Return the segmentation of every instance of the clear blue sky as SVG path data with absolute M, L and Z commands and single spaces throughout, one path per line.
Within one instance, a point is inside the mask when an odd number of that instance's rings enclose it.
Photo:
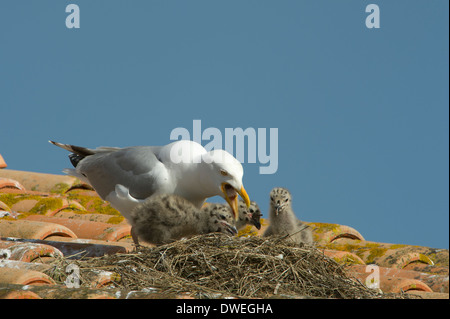
M 32 1 L 0 1 L 0 152 L 11 169 L 59 174 L 64 167 L 71 167 L 66 152 L 49 144 L 48 139 L 89 147 L 104 146 L 159 145 L 168 144 L 170 132 L 178 126 L 192 130 L 193 119 L 201 119 L 203 128 L 215 127 L 224 132 L 226 128 L 278 128 L 278 171 L 272 175 L 259 175 L 259 164 L 244 163 L 244 184 L 251 198 L 259 203 L 266 217 L 270 190 L 277 186 L 287 187 L 294 195 L 294 209 L 299 218 L 307 221 L 337 223 L 355 227 L 367 240 L 449 248 L 449 42 L 449 1 L 273 1 L 252 0 L 238 1 L 120 1 L 50 0 Z M 366 29 L 366 4 L 375 3 L 380 7 L 380 29 Z M 80 9 L 80 29 L 66 29 L 66 5 L 76 3 Z

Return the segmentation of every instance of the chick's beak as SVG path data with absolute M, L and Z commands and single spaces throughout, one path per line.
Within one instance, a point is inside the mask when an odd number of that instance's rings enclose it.
M 243 186 L 242 186 L 240 190 L 235 190 L 232 186 L 227 183 L 222 183 L 221 188 L 221 189 L 225 196 L 225 199 L 230 206 L 232 210 L 235 219 L 236 221 L 239 217 L 238 203 L 238 199 L 237 195 L 239 194 L 242 198 L 248 207 L 250 206 L 250 200 Z
M 276 215 L 278 215 L 281 209 L 281 206 L 278 204 L 276 204 L 275 207 L 275 211 Z
M 257 221 L 253 220 L 252 219 L 252 223 L 259 231 L 261 228 L 261 223 Z
M 228 223 L 224 221 L 220 222 L 225 226 L 228 233 L 233 236 L 238 234 L 238 232 L 235 226 Z

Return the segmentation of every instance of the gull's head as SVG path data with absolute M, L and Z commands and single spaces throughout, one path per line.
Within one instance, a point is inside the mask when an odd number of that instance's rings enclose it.
M 270 196 L 270 206 L 273 211 L 275 211 L 276 216 L 277 215 L 282 212 L 287 208 L 291 206 L 292 197 L 290 193 L 287 189 L 279 187 L 272 189 L 269 196 Z
M 213 185 L 217 194 L 225 199 L 230 206 L 232 210 L 235 220 L 237 220 L 239 216 L 238 205 L 238 196 L 239 194 L 249 208 L 250 204 L 250 200 L 243 186 L 242 180 L 243 174 L 243 168 L 241 163 L 229 153 L 223 150 L 213 150 L 203 156 L 203 160 L 210 165 L 210 173 Z

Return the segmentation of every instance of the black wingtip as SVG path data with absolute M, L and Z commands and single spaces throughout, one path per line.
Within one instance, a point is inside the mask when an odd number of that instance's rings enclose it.
M 75 168 L 76 168 L 79 163 L 83 158 L 84 160 L 84 156 L 79 155 L 79 154 L 72 153 L 68 155 L 69 159 L 70 159 L 70 161 Z

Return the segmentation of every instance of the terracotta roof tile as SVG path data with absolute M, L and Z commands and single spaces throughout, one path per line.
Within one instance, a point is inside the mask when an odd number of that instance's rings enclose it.
M 37 262 L 28 262 L 13 260 L 9 259 L 9 260 L 4 259 L 0 261 L 0 267 L 5 268 L 9 268 L 24 269 L 33 270 L 37 271 L 44 272 L 50 269 L 52 266 L 45 264 Z
M 48 237 L 53 236 L 69 237 L 76 238 L 76 234 L 68 228 L 64 226 L 59 224 L 46 222 L 32 221 L 20 219 L 21 220 L 0 220 L 0 235 L 3 237 L 11 237 L 31 239 L 44 239 Z
M 3 169 L 7 167 L 7 165 L 4 159 L 0 153 L 0 169 Z
M 437 249 L 427 247 L 398 244 L 392 244 L 354 240 L 341 240 L 337 243 L 333 242 L 323 246 L 330 249 L 353 252 L 368 264 L 374 263 L 380 266 L 395 268 L 403 268 L 412 263 L 423 263 L 431 266 L 448 267 L 449 265 L 449 250 Z
M 84 207 L 79 202 L 67 198 L 62 195 L 39 194 L 26 192 L 19 193 L 6 191 L 8 192 L 0 192 L 0 200 L 4 203 L 8 205 L 11 210 L 21 213 L 26 213 L 46 215 L 52 216 L 63 210 L 71 209 L 74 210 L 84 210 Z
M 80 191 L 69 191 L 65 194 L 66 198 L 72 201 L 78 202 L 86 211 L 91 212 L 98 214 L 104 214 L 108 215 L 121 216 L 121 214 L 116 210 L 107 202 L 101 199 L 96 193 L 92 191 L 88 191 L 84 190 Z
M 443 267 L 425 264 L 426 263 L 419 263 L 415 262 L 417 263 L 411 263 L 402 268 L 408 270 L 413 270 L 415 271 L 424 272 L 432 274 L 448 276 L 449 274 L 449 267 Z
M 31 215 L 25 218 L 29 220 L 39 221 L 61 225 L 66 227 L 72 231 L 79 238 L 94 239 L 108 241 L 119 241 L 130 235 L 131 226 L 127 224 L 113 225 L 107 223 L 97 222 L 87 220 L 56 217 L 52 217 L 37 215 Z
M 134 247 L 129 237 L 130 227 L 125 220 L 109 203 L 102 200 L 91 187 L 72 177 L 68 176 L 18 171 L 3 169 L 0 172 L 0 298 L 112 298 L 193 298 L 189 295 L 175 295 L 159 294 L 156 288 L 150 291 L 126 292 L 111 287 L 117 279 L 117 274 L 95 270 L 86 274 L 83 280 L 88 281 L 90 288 L 69 289 L 63 284 L 57 283 L 47 275 L 49 270 L 48 263 L 62 256 L 73 260 L 81 258 L 96 257 L 112 254 L 123 254 L 131 252 Z M 433 296 L 437 298 L 448 297 L 449 251 L 444 249 L 435 249 L 427 247 L 373 242 L 368 241 L 355 229 L 349 226 L 336 224 L 309 222 L 317 246 L 327 256 L 344 265 L 355 278 L 363 283 L 370 273 L 371 264 L 378 266 L 380 287 L 383 292 L 393 292 L 406 291 L 418 294 L 425 298 Z M 245 228 L 244 235 L 262 235 L 269 221 L 262 219 L 262 229 L 258 231 L 251 227 Z
M 8 284 L 29 285 L 55 285 L 54 280 L 47 275 L 41 272 L 33 270 L 2 267 L 0 270 L 0 282 Z
M 9 248 L 8 245 L 12 245 L 10 241 L 11 240 L 16 244 L 25 244 L 30 243 L 35 244 L 39 244 L 52 247 L 61 253 L 64 257 L 72 259 L 77 259 L 85 257 L 100 257 L 109 254 L 124 253 L 132 251 L 134 247 L 132 243 L 124 242 L 108 242 L 100 240 L 96 240 L 75 238 L 71 238 L 55 236 L 56 237 L 49 237 L 44 240 L 34 239 L 13 239 L 7 238 L 0 241 L 0 250 L 3 247 Z M 41 259 L 46 256 L 42 256 L 38 259 Z
M 324 244 L 331 243 L 343 238 L 347 239 L 356 240 L 364 240 L 364 237 L 355 229 L 351 227 L 344 225 L 335 224 L 327 223 L 317 223 L 309 222 L 305 224 L 307 224 L 312 228 L 313 232 L 314 240 L 319 243 Z
M 333 259 L 339 263 L 348 265 L 349 264 L 360 264 L 365 265 L 364 261 L 358 256 L 357 255 L 350 252 L 344 251 L 340 251 L 324 249 L 323 251 L 325 255 Z
M 42 298 L 32 291 L 25 290 L 22 288 L 27 286 L 15 285 L 10 285 L 4 284 L 4 286 L 15 286 L 19 288 L 9 290 L 0 288 L 0 299 L 42 299 Z
M 66 175 L 59 175 L 39 173 L 32 172 L 3 169 L 0 174 L 0 177 L 12 179 L 18 181 L 22 185 L 28 190 L 53 193 L 59 193 L 63 192 L 71 187 L 76 184 L 81 184 L 81 181 L 74 177 Z
M 9 188 L 21 190 L 25 190 L 24 186 L 23 186 L 17 181 L 13 179 L 7 178 L 0 178 L 0 190 L 2 190 L 6 188 Z
M 7 254 L 7 260 L 12 260 L 26 262 L 41 262 L 45 259 L 47 262 L 49 257 L 52 259 L 63 256 L 62 252 L 55 247 L 47 244 L 47 242 L 43 241 L 40 243 L 26 242 L 22 242 L 14 240 L 8 240 L 2 239 L 0 242 L 0 249 L 2 249 L 3 255 Z M 0 259 L 0 262 L 4 260 Z
M 379 287 L 384 291 L 389 291 L 396 292 L 398 287 L 394 289 L 391 284 L 393 282 L 392 278 L 412 279 L 421 282 L 423 285 L 406 289 L 408 287 L 401 287 L 403 291 L 412 290 L 434 291 L 436 292 L 447 293 L 449 292 L 448 281 L 448 276 L 442 276 L 409 270 L 400 269 L 384 267 L 378 267 L 380 278 L 384 278 L 383 280 L 384 284 L 388 284 L 392 286 L 388 287 Z M 371 272 L 366 266 L 360 265 L 352 265 L 348 268 L 351 272 L 355 273 L 357 278 L 361 279 L 364 283 L 366 279 Z M 426 289 L 424 285 L 428 286 Z
M 83 220 L 88 221 L 105 223 L 112 224 L 126 224 L 126 220 L 123 216 L 94 213 L 91 213 L 87 211 L 78 211 L 64 210 L 56 213 L 53 217 L 58 217 L 77 220 Z
M 432 289 L 422 281 L 415 279 L 405 277 L 397 276 L 390 276 L 385 274 L 381 274 L 377 283 L 380 289 L 384 292 L 390 292 L 395 293 L 406 292 L 412 290 L 417 290 L 427 292 L 432 292 Z M 365 282 L 369 274 L 363 270 L 355 269 L 351 268 L 351 274 L 353 275 L 363 283 Z
M 40 286 L 36 285 L 23 286 L 23 285 L 0 283 L 0 299 L 193 299 L 189 295 L 185 294 L 176 295 L 176 294 L 159 293 L 157 289 L 148 289 L 148 291 L 125 291 L 115 288 L 101 288 L 97 289 L 80 287 L 76 289 L 68 288 L 63 285 Z
M 0 212 L 11 212 L 11 210 L 9 206 L 4 203 L 5 202 L 0 201 Z M 3 216 L 2 214 L 1 216 Z
M 449 294 L 447 293 L 428 292 L 414 290 L 407 292 L 412 295 L 416 295 L 419 296 L 424 299 L 449 299 Z

